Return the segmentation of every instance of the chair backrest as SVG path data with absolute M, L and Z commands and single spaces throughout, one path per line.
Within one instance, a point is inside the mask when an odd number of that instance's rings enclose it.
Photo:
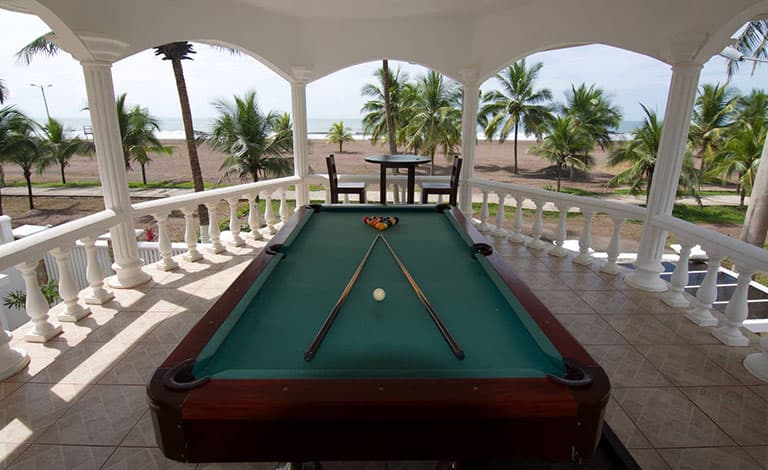
M 335 162 L 335 158 L 333 154 L 330 154 L 326 159 L 328 174 L 330 183 L 333 188 L 338 188 L 338 177 Z
M 460 173 L 462 164 L 462 159 L 456 155 L 453 160 L 451 173 L 450 180 L 450 187 L 453 189 L 458 188 L 459 180 Z

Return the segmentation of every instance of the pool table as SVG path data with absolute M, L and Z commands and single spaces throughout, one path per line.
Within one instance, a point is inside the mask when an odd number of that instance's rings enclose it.
M 523 458 L 578 459 L 591 457 L 599 439 L 610 386 L 605 373 L 516 275 L 504 259 L 454 206 L 313 205 L 299 208 L 154 373 L 147 386 L 157 442 L 167 457 L 181 461 L 462 460 Z M 368 251 L 369 255 L 313 358 L 307 361 L 305 353 Z M 399 259 L 445 329 L 463 351 L 462 360 L 454 352 L 395 258 Z M 381 232 L 363 222 L 363 216 L 397 216 L 400 221 Z M 375 288 L 385 289 L 385 299 L 379 302 L 371 296 Z

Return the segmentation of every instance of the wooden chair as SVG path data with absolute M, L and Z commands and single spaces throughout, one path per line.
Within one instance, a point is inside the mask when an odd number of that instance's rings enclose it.
M 339 182 L 336 168 L 334 155 L 330 154 L 326 159 L 330 185 L 331 203 L 335 204 L 339 204 L 339 194 L 357 194 L 361 204 L 366 202 L 366 190 L 364 182 Z
M 457 205 L 457 196 L 459 181 L 459 177 L 462 163 L 462 159 L 458 156 L 454 156 L 449 183 L 429 182 L 422 183 L 421 202 L 423 204 L 427 204 L 429 195 L 449 195 L 449 204 L 455 206 Z

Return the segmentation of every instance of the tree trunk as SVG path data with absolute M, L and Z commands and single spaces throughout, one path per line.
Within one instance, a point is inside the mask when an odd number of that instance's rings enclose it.
M 140 162 L 141 171 L 142 177 L 142 181 L 145 186 L 147 183 L 146 173 L 145 168 L 145 164 Z
M 181 61 L 178 57 L 171 60 L 173 68 L 180 102 L 185 133 L 186 142 L 193 182 L 195 192 L 201 192 L 205 189 L 196 146 L 192 118 L 188 95 Z M 198 215 L 201 226 L 208 226 L 208 216 L 206 207 L 202 204 L 198 206 Z
M 24 170 L 24 177 L 26 181 L 28 194 L 28 200 L 29 210 L 33 210 L 34 206 L 32 190 L 31 175 L 31 171 L 29 170 Z
M 342 153 L 343 152 L 342 148 L 343 144 L 340 140 L 339 145 L 339 153 Z
M 65 170 L 66 163 L 62 162 L 60 164 L 60 169 L 62 184 L 66 185 Z
M 382 67 L 383 73 L 382 82 L 384 98 L 385 116 L 386 118 L 389 148 L 390 154 L 397 154 L 397 150 L 395 138 L 394 119 L 392 112 L 390 92 L 389 72 L 388 61 L 389 60 L 385 59 L 382 62 Z
M 570 171 L 569 175 L 569 179 L 570 181 L 574 181 L 575 173 L 575 168 L 573 164 L 571 163 L 569 166 L 569 171 Z
M 5 186 L 4 177 L 4 171 L 1 163 L 0 166 L 0 190 Z M 2 195 L 0 192 L 0 216 L 4 215 L 2 203 Z
M 556 174 L 557 188 L 557 192 L 560 192 L 561 188 L 561 164 L 558 163 L 556 166 Z
M 741 240 L 757 246 L 762 247 L 765 241 L 768 230 L 768 139 L 765 139 L 759 164 L 748 203 L 748 207 L 744 222 L 740 236 Z
M 740 188 L 739 191 L 740 196 L 739 209 L 744 209 L 744 204 L 746 195 L 746 191 L 742 188 Z
M 430 176 L 433 176 L 434 174 L 434 159 L 436 151 L 434 148 L 430 153 Z
M 518 128 L 519 124 L 516 122 L 515 126 L 514 137 L 514 170 L 513 172 L 516 176 L 518 173 Z

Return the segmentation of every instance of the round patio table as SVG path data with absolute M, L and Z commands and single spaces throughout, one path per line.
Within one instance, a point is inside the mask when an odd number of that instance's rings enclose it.
M 415 182 L 415 166 L 431 161 L 429 157 L 407 154 L 390 154 L 388 155 L 372 155 L 364 158 L 366 162 L 380 164 L 380 200 L 381 204 L 386 204 L 386 195 L 387 191 L 386 176 L 386 170 L 390 168 L 407 168 L 407 204 L 414 204 Z

